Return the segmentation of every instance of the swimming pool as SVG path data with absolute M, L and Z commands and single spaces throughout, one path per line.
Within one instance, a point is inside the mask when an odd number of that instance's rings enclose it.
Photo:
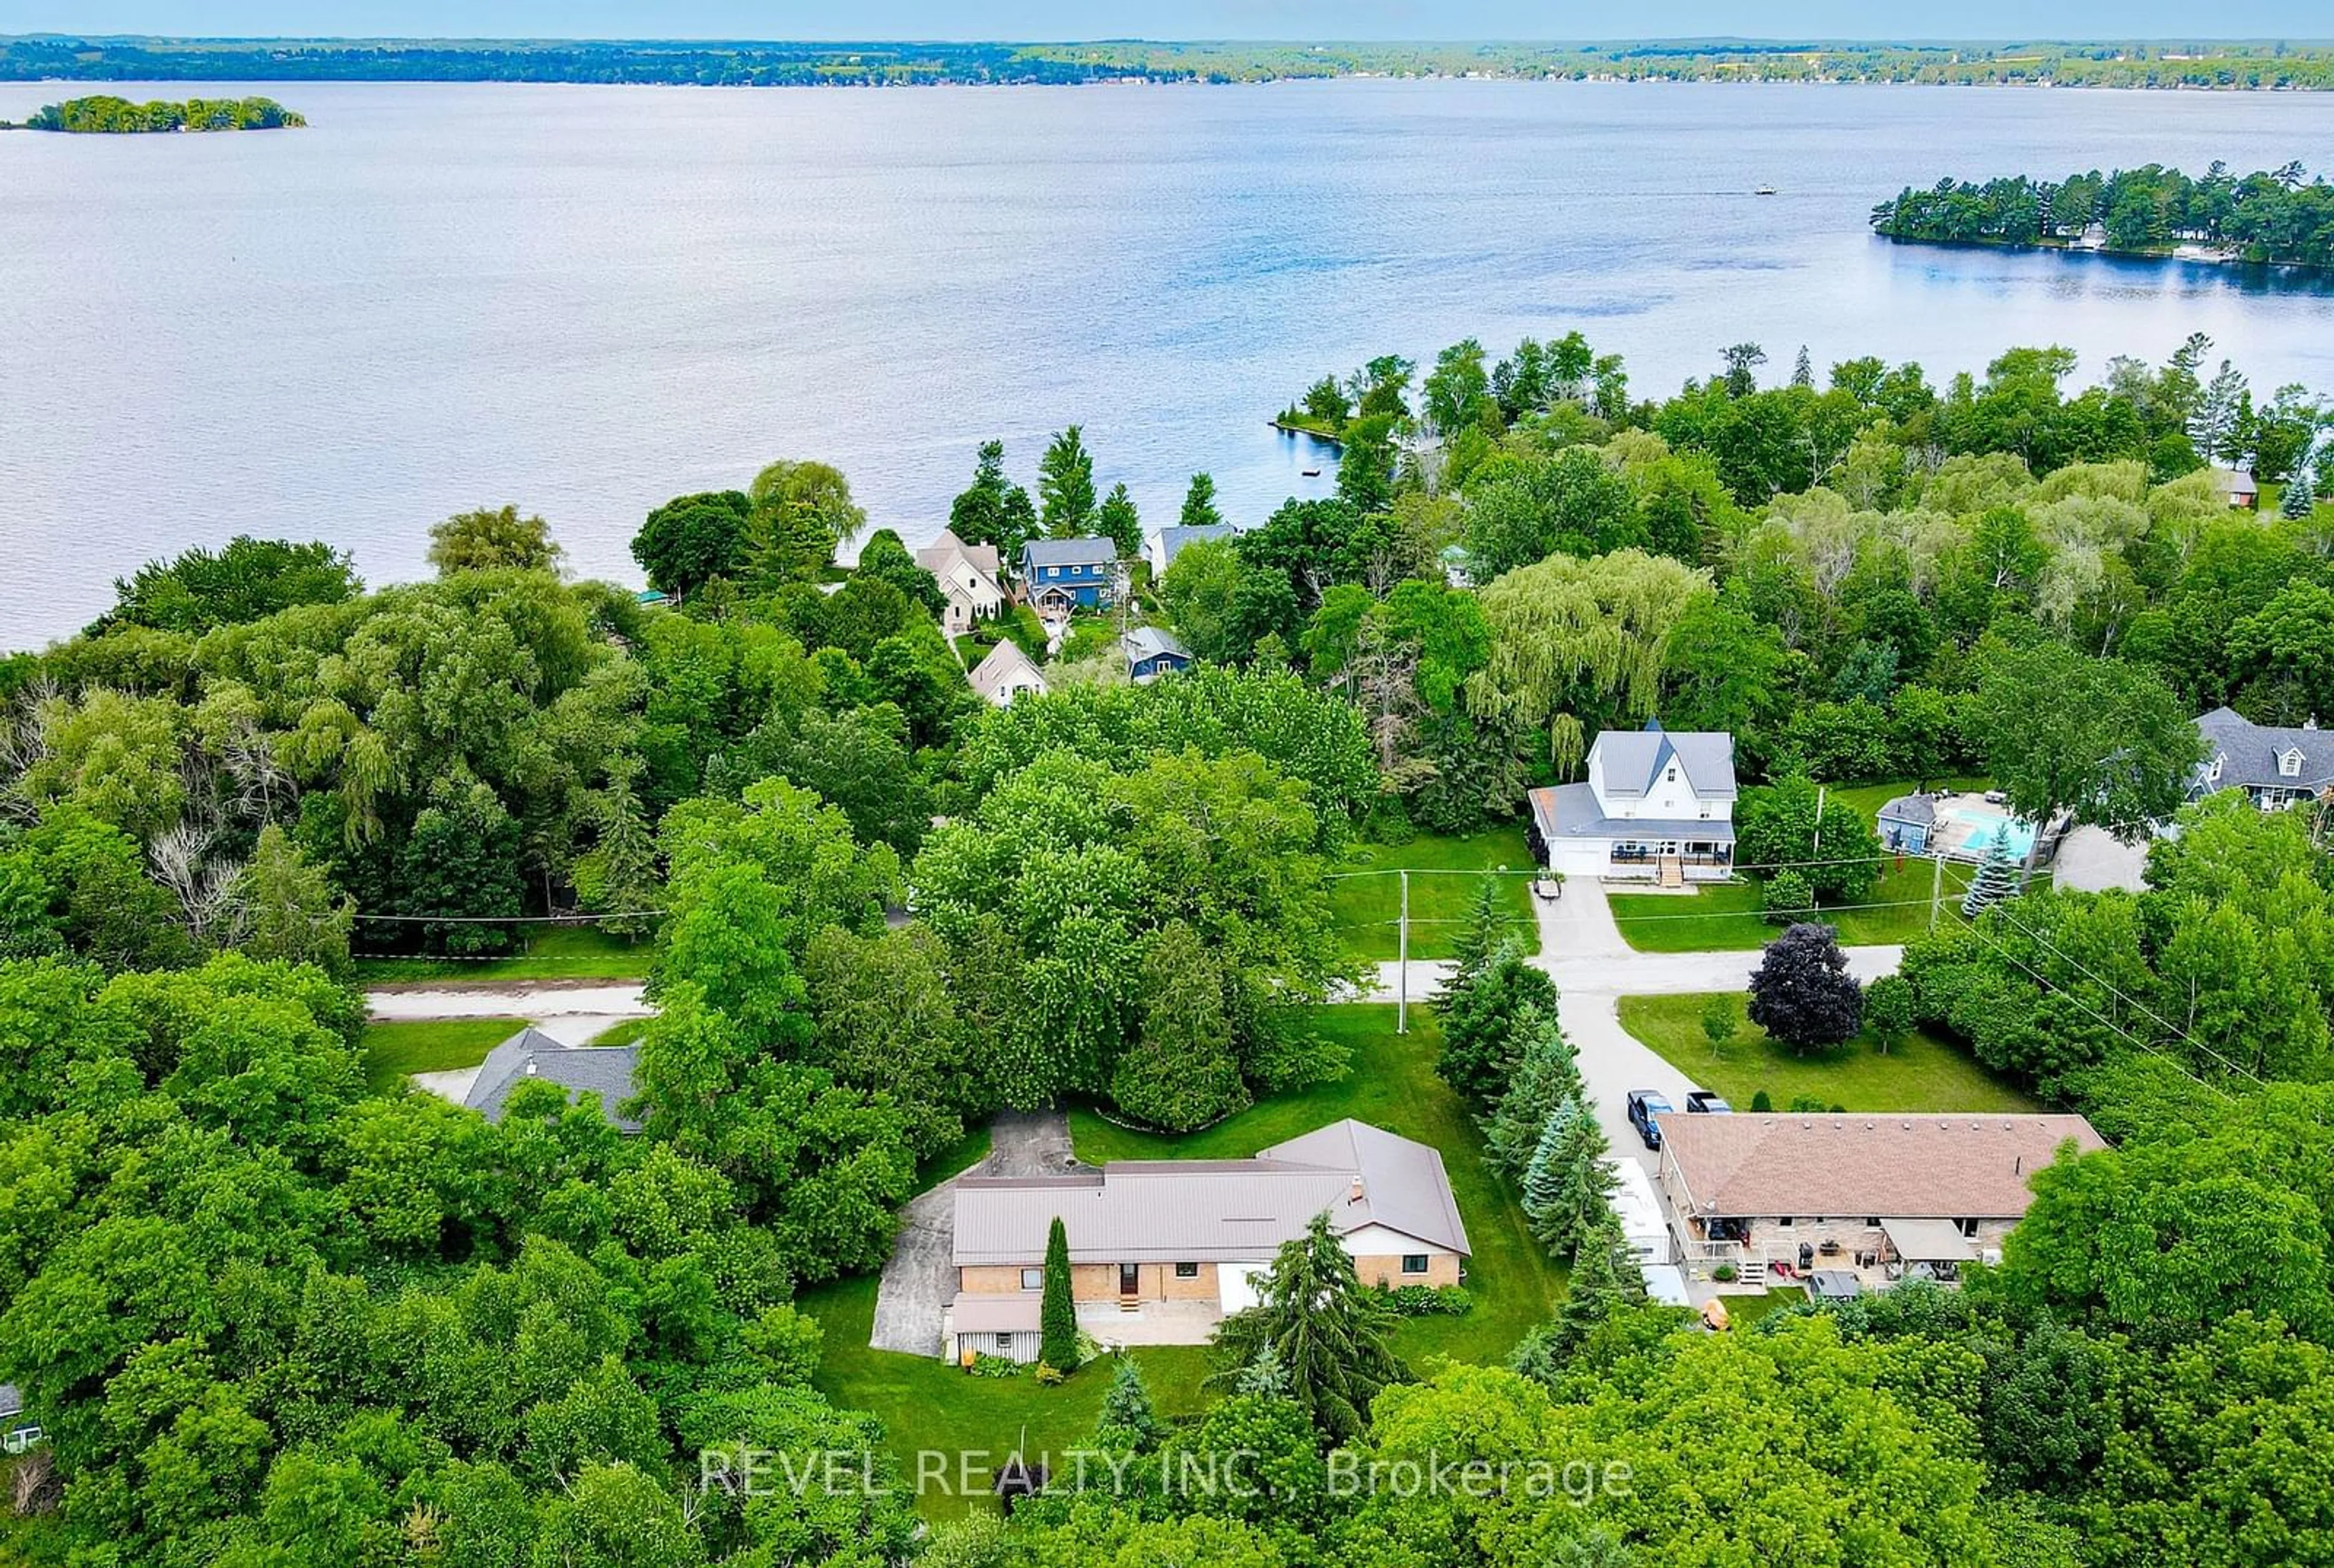
M 1955 806 L 1940 813 L 1940 826 L 1948 822 L 1957 824 L 1961 831 L 1953 834 L 1940 834 L 1951 851 L 1972 859 L 1983 859 L 1999 842 L 2015 860 L 2022 861 L 2031 851 L 2035 838 L 2034 825 L 1989 809 Z

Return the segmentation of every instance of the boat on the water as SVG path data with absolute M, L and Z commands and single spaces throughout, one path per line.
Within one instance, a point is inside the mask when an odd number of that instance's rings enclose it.
M 1300 469 L 1301 476 L 1311 478 L 1319 477 L 1323 471 L 1318 467 Z
M 1763 184 L 1754 188 L 1753 195 L 1760 197 L 1770 197 L 1778 194 L 1777 188 L 1771 185 Z

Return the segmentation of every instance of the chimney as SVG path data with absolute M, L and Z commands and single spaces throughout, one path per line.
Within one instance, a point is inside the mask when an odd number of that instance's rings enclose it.
M 529 1076 L 536 1076 L 538 1070 L 538 1064 L 536 1061 L 531 1058 L 526 1063 L 526 1073 Z
M 1352 1182 L 1349 1194 L 1349 1202 L 1359 1203 L 1363 1201 L 1365 1197 L 1365 1190 L 1363 1179 L 1357 1172 Z

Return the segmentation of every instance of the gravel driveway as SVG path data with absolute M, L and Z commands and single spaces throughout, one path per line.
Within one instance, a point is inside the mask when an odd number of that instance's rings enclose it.
M 932 1357 L 941 1353 L 941 1313 L 957 1288 L 952 1260 L 954 1178 L 920 1195 L 904 1207 L 893 1252 L 882 1271 L 870 1342 L 874 1349 Z M 1061 1111 L 1008 1112 L 999 1113 L 991 1122 L 992 1149 L 989 1157 L 964 1174 L 985 1176 L 1029 1176 L 1058 1172 L 1074 1166 L 1067 1118 Z

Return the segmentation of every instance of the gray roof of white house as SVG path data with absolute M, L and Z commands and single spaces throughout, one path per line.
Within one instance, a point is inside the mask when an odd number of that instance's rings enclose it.
M 1155 535 L 1158 544 L 1158 567 L 1162 572 L 1171 566 L 1176 557 L 1186 545 L 1198 541 L 1228 539 L 1234 536 L 1235 529 L 1229 523 L 1194 526 L 1173 525 L 1161 528 Z
M 2198 787 L 2204 790 L 2248 786 L 2315 790 L 2334 785 L 2334 732 L 2310 727 L 2258 726 L 2224 706 L 2205 714 L 2194 722 L 2208 751 L 2195 775 Z M 2290 751 L 2300 752 L 2300 773 L 2291 775 L 2280 773 L 2278 757 Z M 2215 756 L 2223 760 L 2219 779 L 2207 777 Z
M 498 1123 L 511 1092 L 527 1078 L 535 1077 L 562 1085 L 571 1095 L 592 1091 L 600 1095 L 603 1112 L 612 1124 L 624 1132 L 638 1132 L 641 1122 L 617 1114 L 616 1106 L 632 1095 L 638 1045 L 610 1047 L 570 1047 L 529 1026 L 495 1047 L 484 1063 L 464 1103 Z
M 1052 1220 L 1062 1219 L 1073 1263 L 1265 1261 L 1325 1211 L 1340 1236 L 1378 1224 L 1429 1246 L 1465 1254 L 1469 1242 L 1436 1150 L 1350 1120 L 1268 1149 L 1249 1159 L 1114 1162 L 1098 1170 L 1023 1178 L 961 1178 L 956 1182 L 953 1261 L 958 1265 L 1033 1265 L 1043 1257 Z
M 1046 685 L 1042 672 L 1014 640 L 1009 638 L 1000 641 L 969 672 L 969 682 L 983 697 L 991 699 L 1011 681 L 1034 678 L 1040 690 Z
M 961 559 L 993 580 L 998 574 L 998 548 L 992 544 L 968 545 L 950 531 L 944 529 L 931 544 L 917 551 L 914 557 L 918 564 L 938 574 L 945 572 L 956 560 Z
M 1643 731 L 1601 731 L 1595 745 L 1607 795 L 1642 796 L 1647 793 L 1673 756 L 1681 765 L 1697 797 L 1708 799 L 1732 798 L 1736 795 L 1732 737 L 1726 732 L 1671 732 L 1652 726 Z
M 21 1414 L 24 1409 L 21 1392 L 18 1387 L 13 1384 L 0 1384 L 0 1419 L 11 1418 Z
M 1590 838 L 1637 842 L 1662 839 L 1731 844 L 1737 836 L 1731 821 L 1696 819 L 1608 818 L 1603 815 L 1592 787 L 1586 783 L 1534 788 L 1528 796 L 1543 840 L 1550 845 L 1566 839 Z
M 1124 639 L 1124 650 L 1132 662 L 1164 654 L 1189 661 L 1192 657 L 1187 646 L 1171 632 L 1160 628 L 1143 626 L 1132 629 Z
M 2215 467 L 2210 470 L 2214 489 L 2221 494 L 2237 493 L 2258 494 L 2258 485 L 2254 475 L 2250 469 L 2222 467 Z
M 1024 544 L 1023 559 L 1032 567 L 1110 564 L 1117 559 L 1117 547 L 1113 540 L 1096 536 L 1084 536 L 1062 539 L 1032 539 Z

